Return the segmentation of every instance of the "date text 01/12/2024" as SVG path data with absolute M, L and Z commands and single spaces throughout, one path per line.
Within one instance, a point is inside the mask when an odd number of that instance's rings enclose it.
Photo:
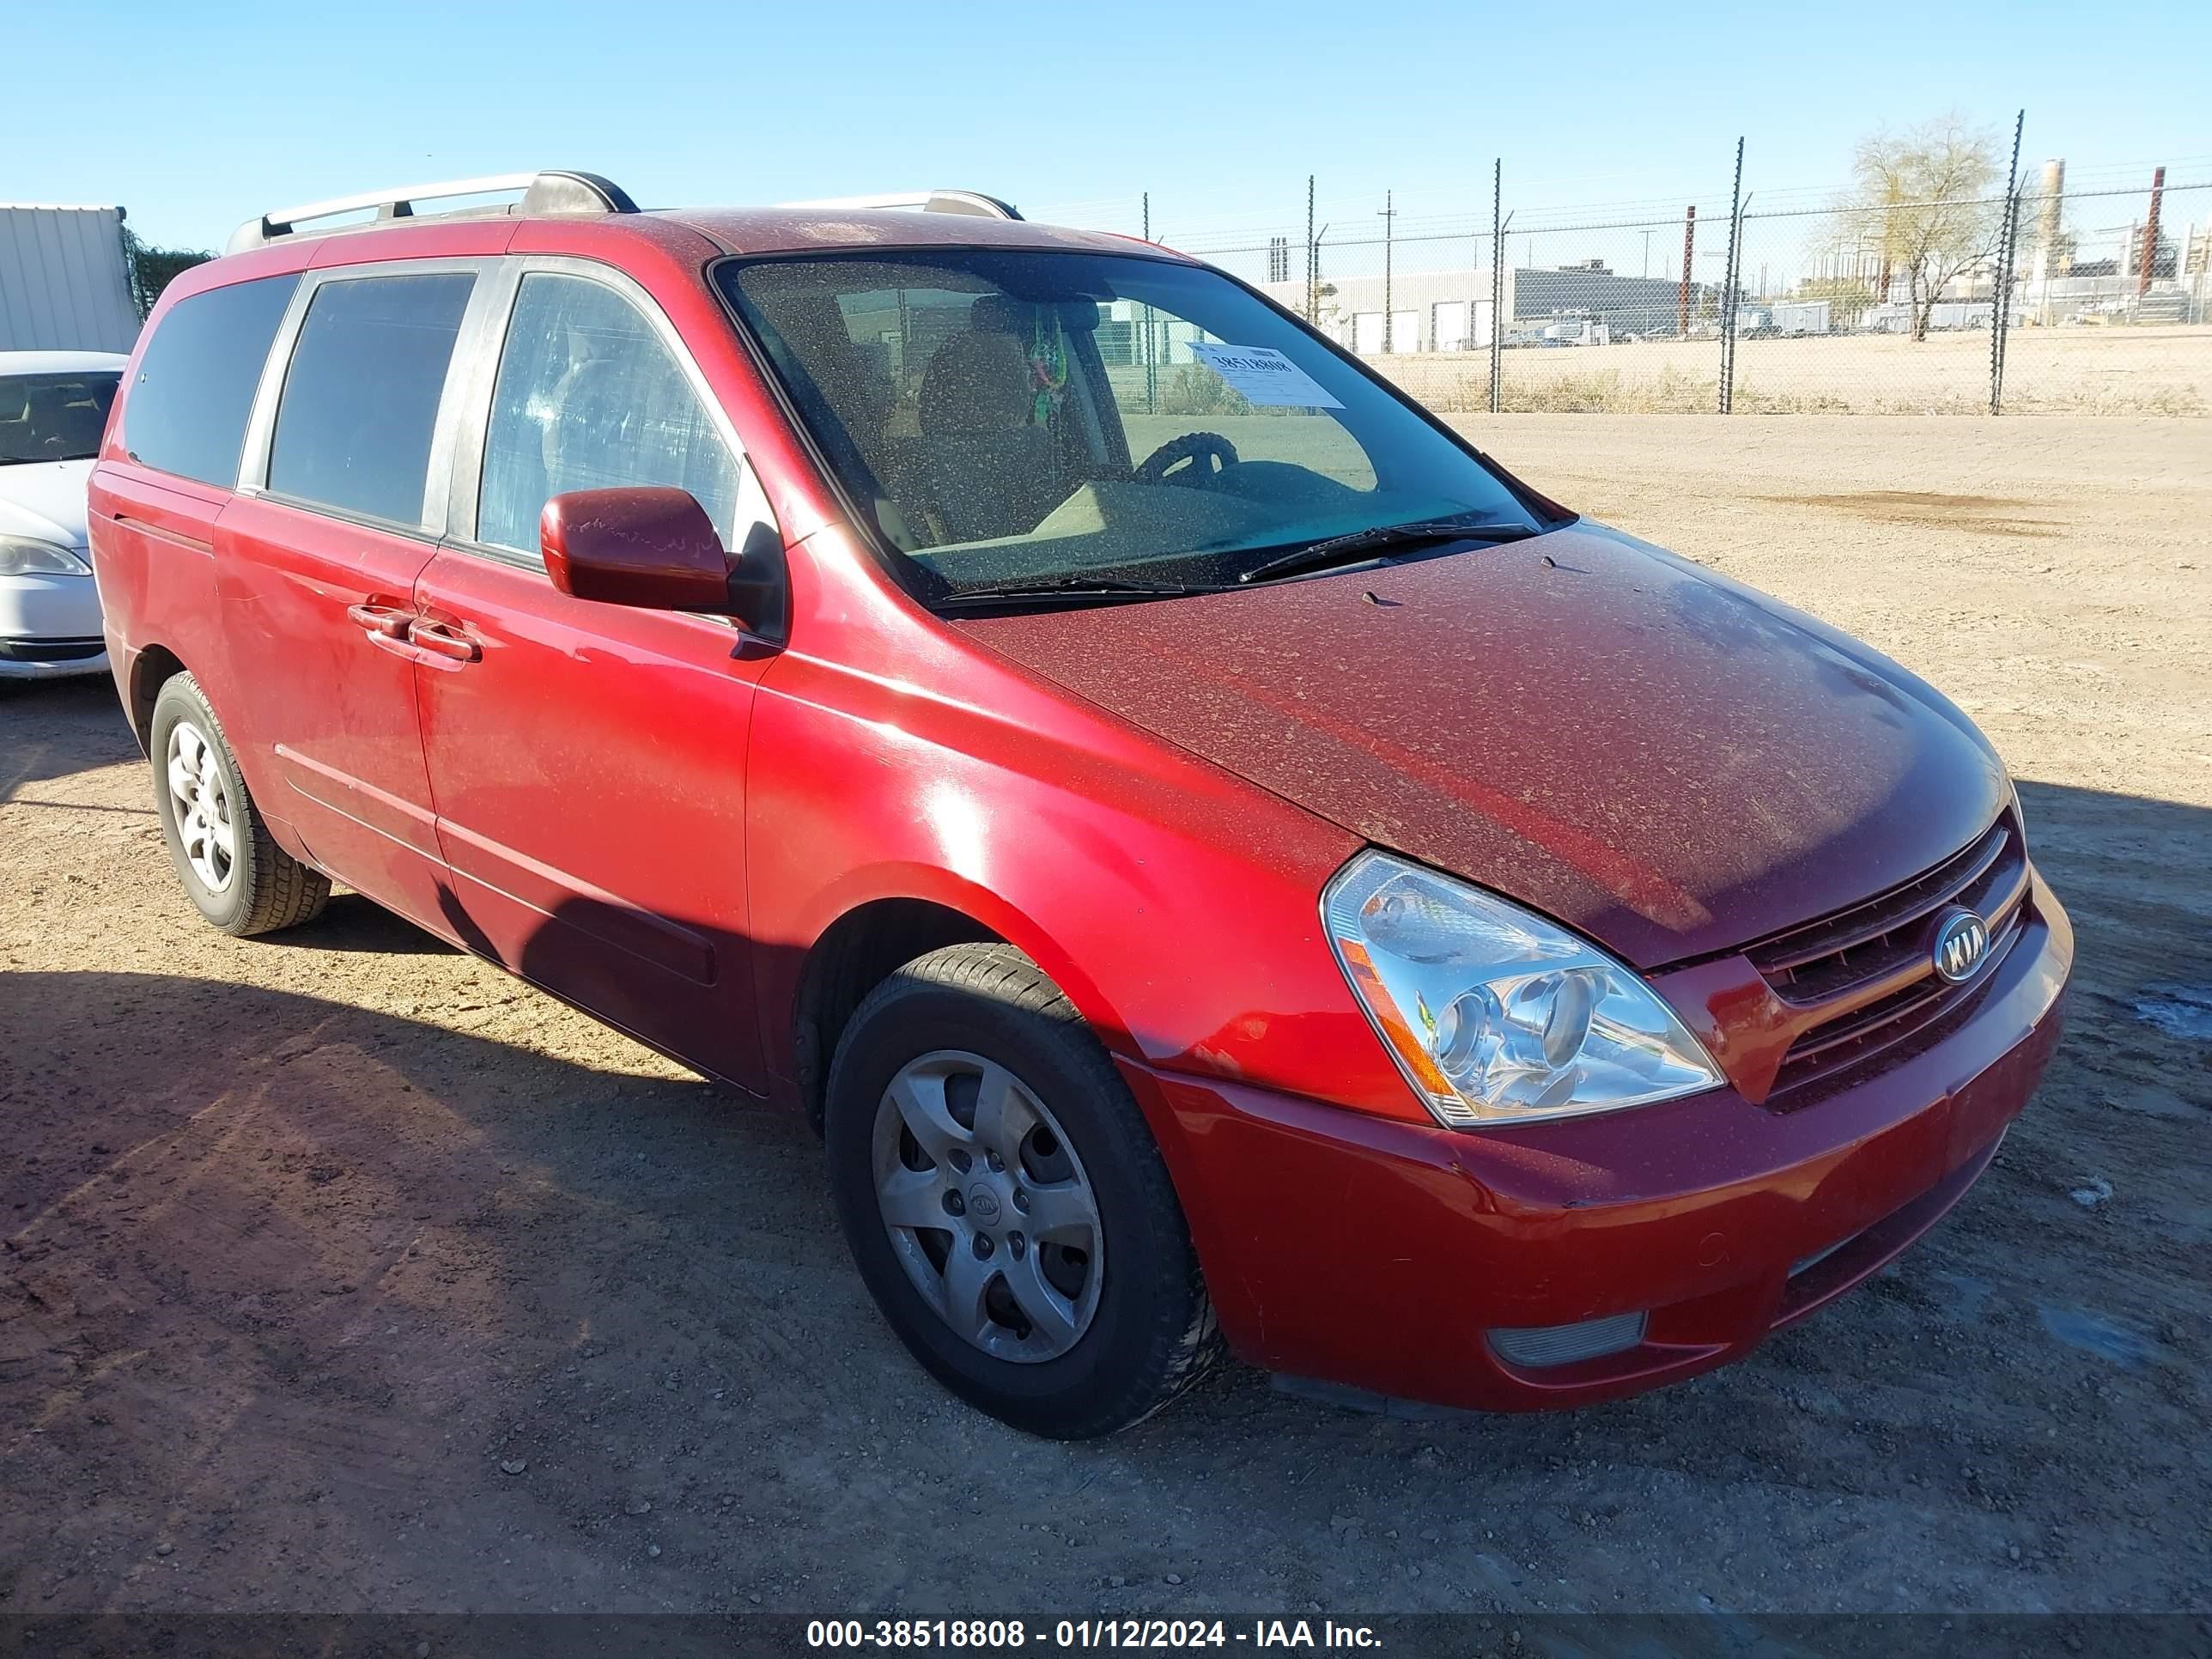
M 1022 1620 L 811 1620 L 805 1637 L 809 1648 L 1009 1650 L 1031 1646 L 1072 1649 L 1224 1648 L 1234 1643 L 1257 1649 L 1376 1649 L 1382 1645 L 1378 1634 L 1370 1626 L 1322 1620 L 1256 1619 L 1245 1628 L 1234 1627 L 1223 1620 L 1121 1619 L 1060 1620 L 1033 1630 Z

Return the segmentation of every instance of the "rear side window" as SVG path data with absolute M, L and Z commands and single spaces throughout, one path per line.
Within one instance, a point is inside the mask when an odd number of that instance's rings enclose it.
M 613 289 L 589 279 L 533 272 L 521 283 L 501 364 L 487 432 L 480 491 L 477 540 L 536 555 L 541 509 L 550 496 L 577 489 L 627 486 L 684 488 L 698 501 L 727 544 L 732 543 L 741 484 L 737 463 L 678 362 L 642 315 Z
M 124 416 L 124 443 L 132 459 L 148 466 L 225 488 L 234 487 L 248 416 L 272 341 L 300 279 L 289 274 L 215 289 L 182 300 L 164 316 L 141 356 Z
M 476 278 L 470 272 L 332 280 L 318 289 L 309 306 L 287 374 L 272 439 L 268 488 L 277 495 L 394 523 L 419 526 L 423 514 L 428 462 L 436 417 L 460 324 Z

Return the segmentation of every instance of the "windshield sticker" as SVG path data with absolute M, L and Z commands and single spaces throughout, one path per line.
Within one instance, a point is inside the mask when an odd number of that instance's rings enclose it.
M 1199 361 L 1212 368 L 1253 405 L 1285 406 L 1334 409 L 1344 407 L 1302 368 L 1279 351 L 1270 348 L 1192 343 L 1188 348 Z

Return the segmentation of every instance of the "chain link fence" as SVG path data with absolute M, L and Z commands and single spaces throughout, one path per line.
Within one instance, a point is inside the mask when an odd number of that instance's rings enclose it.
M 1435 408 L 1444 411 L 2212 414 L 2212 178 L 2166 184 L 2162 168 L 2154 187 L 2067 191 L 2049 171 L 2036 188 L 1969 199 L 1863 205 L 1845 202 L 1765 207 L 1741 191 L 1663 213 L 1579 214 L 1517 205 L 1503 188 L 1476 214 L 1417 219 L 1386 204 L 1348 231 L 1339 221 L 1223 234 L 1162 232 L 1164 240 L 1251 282 Z M 1153 234 L 1147 204 L 1084 204 L 1083 222 Z

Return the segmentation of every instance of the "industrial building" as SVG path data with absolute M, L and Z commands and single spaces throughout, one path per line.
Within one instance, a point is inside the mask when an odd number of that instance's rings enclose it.
M 2009 313 L 2014 322 L 2032 326 L 2111 322 L 2195 324 L 2212 320 L 2212 225 L 2184 228 L 2178 237 L 2168 234 L 2162 222 L 2166 169 L 2154 172 L 2145 217 L 2121 230 L 2106 230 L 2094 247 L 2066 226 L 2065 162 L 2053 158 L 2043 166 L 2032 249 L 2024 252 Z
M 1718 315 L 1719 288 L 1699 282 L 1685 289 L 1677 279 L 1620 276 L 1596 260 L 1560 268 L 1509 267 L 1504 276 L 1506 346 L 1596 343 L 1677 335 L 1686 322 L 1692 333 Z M 1486 349 L 1492 344 L 1493 276 L 1488 266 L 1337 276 L 1328 271 L 1326 251 L 1314 319 L 1321 330 L 1364 356 Z M 1303 277 L 1261 284 L 1273 299 L 1303 314 L 1309 301 Z

